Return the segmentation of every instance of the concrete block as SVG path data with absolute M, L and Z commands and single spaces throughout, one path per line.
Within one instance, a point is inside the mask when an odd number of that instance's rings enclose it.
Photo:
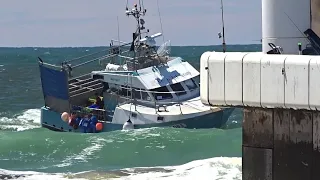
M 243 145 L 249 147 L 271 148 L 273 147 L 273 126 L 272 113 L 273 113 L 272 109 L 253 108 L 247 107 L 244 110 L 243 132 Z
M 245 180 L 272 180 L 272 149 L 253 148 L 251 147 L 243 147 L 243 151 L 242 170 L 242 179 Z

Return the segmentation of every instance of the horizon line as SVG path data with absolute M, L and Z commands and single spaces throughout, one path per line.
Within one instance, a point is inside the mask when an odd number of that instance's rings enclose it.
M 111 47 L 106 45 L 102 45 L 98 46 L 98 45 L 96 46 L 0 46 L 0 48 L 92 48 L 107 47 Z M 169 47 L 203 47 L 218 46 L 222 46 L 221 44 L 217 44 L 215 45 L 172 45 Z M 258 45 L 262 45 L 262 43 L 254 43 L 252 44 L 228 44 L 225 46 L 239 46 Z

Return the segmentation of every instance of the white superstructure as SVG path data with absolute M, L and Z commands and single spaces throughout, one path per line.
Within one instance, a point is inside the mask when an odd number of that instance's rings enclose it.
M 200 93 L 202 103 L 213 106 L 244 106 L 270 108 L 284 108 L 301 109 L 316 110 L 320 109 L 320 98 L 319 94 L 320 88 L 319 78 L 320 74 L 320 56 L 302 55 L 266 54 L 258 52 L 229 52 L 225 53 L 219 52 L 205 52 L 201 58 L 201 65 L 200 69 L 201 79 Z

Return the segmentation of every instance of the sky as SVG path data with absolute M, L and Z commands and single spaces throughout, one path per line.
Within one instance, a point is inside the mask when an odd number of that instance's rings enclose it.
M 131 17 L 125 16 L 125 11 L 127 0 L 57 0 L 53 1 L 47 0 L 30 0 L 26 1 L 16 0 L 1 0 L 0 13 L 0 47 L 68 47 L 91 46 L 108 46 L 112 39 L 118 39 L 118 34 L 121 41 L 130 41 L 135 30 L 135 20 Z M 220 0 L 158 0 L 159 7 L 156 0 L 144 0 L 144 5 L 147 10 L 147 15 L 143 18 L 146 22 L 145 26 L 149 29 L 151 34 L 163 31 L 165 41 L 170 40 L 171 45 L 185 46 L 188 45 L 212 45 L 221 44 L 222 39 L 219 39 L 217 34 L 222 31 L 221 14 L 221 5 Z M 223 0 L 224 6 L 225 34 L 227 44 L 258 44 L 261 37 L 261 0 Z M 129 9 L 133 7 L 133 4 L 139 2 L 139 0 L 128 0 L 128 5 Z M 161 14 L 162 28 L 159 17 L 158 6 Z M 157 42 L 160 44 L 164 41 L 160 37 Z M 119 22 L 119 34 L 118 29 L 117 22 Z

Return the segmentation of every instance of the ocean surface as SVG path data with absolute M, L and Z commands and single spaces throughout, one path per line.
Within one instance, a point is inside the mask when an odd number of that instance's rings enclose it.
M 0 179 L 6 174 L 15 175 L 21 179 L 123 179 L 134 180 L 159 179 L 190 180 L 199 179 L 203 180 L 242 179 L 241 155 L 242 132 L 241 128 L 242 116 L 239 110 L 235 111 L 231 118 L 223 129 L 190 130 L 186 129 L 164 128 L 154 128 L 130 131 L 129 132 L 119 131 L 96 134 L 83 134 L 54 132 L 40 127 L 40 108 L 43 104 L 43 98 L 40 81 L 37 56 L 40 56 L 45 62 L 58 63 L 64 60 L 84 55 L 104 49 L 106 47 L 82 47 L 80 48 L 0 48 Z M 221 51 L 221 46 L 189 46 L 187 47 L 172 47 L 172 55 L 180 56 L 191 63 L 195 68 L 199 70 L 200 56 L 204 51 Z M 227 47 L 228 51 L 261 51 L 261 45 L 235 45 Z

